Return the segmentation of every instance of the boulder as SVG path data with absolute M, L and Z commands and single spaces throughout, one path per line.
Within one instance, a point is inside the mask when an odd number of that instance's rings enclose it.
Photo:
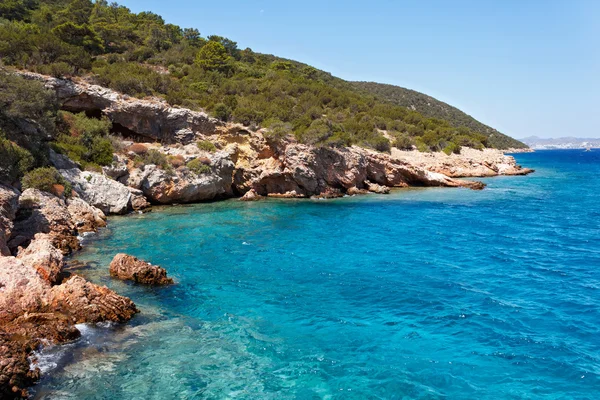
M 253 189 L 251 189 L 243 195 L 240 199 L 242 201 L 255 201 L 260 199 L 262 197 L 261 196 L 257 194 L 257 192 Z
M 131 193 L 131 206 L 134 211 L 147 211 L 151 206 L 151 205 L 146 198 L 141 190 L 130 187 L 127 187 Z
M 118 253 L 113 259 L 109 266 L 110 275 L 122 280 L 130 280 L 139 283 L 154 285 L 167 285 L 173 283 L 173 279 L 167 277 L 167 273 L 165 269 L 151 264 L 129 255 L 121 253 Z
M 98 173 L 86 171 L 82 171 L 77 169 L 58 170 L 64 178 L 71 183 L 74 191 L 84 200 L 91 205 L 98 208 L 106 214 L 125 214 L 130 210 L 131 202 L 131 192 L 121 183 L 111 179 L 104 175 Z
M 53 285 L 57 282 L 63 267 L 63 255 L 53 244 L 50 234 L 38 233 L 27 248 L 20 251 L 17 257 L 22 263 L 36 270 L 42 279 Z
M 26 247 L 34 237 L 36 233 L 48 233 L 52 237 L 53 245 L 61 250 L 64 254 L 68 254 L 74 250 L 78 250 L 80 246 L 77 236 L 77 230 L 72 220 L 66 204 L 64 200 L 49 193 L 34 189 L 27 189 L 19 196 L 19 207 L 10 241 L 8 243 L 10 249 L 14 252 L 19 246 Z
M 143 173 L 132 173 L 131 176 L 142 176 L 141 189 L 146 197 L 153 203 L 165 204 L 180 203 L 189 203 L 233 196 L 232 186 L 234 165 L 230 158 L 230 154 L 225 152 L 218 152 L 210 156 L 210 172 L 198 174 L 183 166 L 172 174 L 153 165 L 145 166 Z
M 67 209 L 71 216 L 71 219 L 75 226 L 79 234 L 86 232 L 96 232 L 100 228 L 106 226 L 106 217 L 102 210 L 90 205 L 80 198 L 72 197 L 74 198 L 67 199 Z
M 128 298 L 118 295 L 114 292 L 106 287 L 102 287 L 89 282 L 79 276 L 72 276 L 71 278 L 59 285 L 53 287 L 49 295 L 49 306 L 52 311 L 62 313 L 69 316 L 73 323 L 93 323 L 105 321 L 120 322 L 126 322 L 139 312 L 134 303 Z

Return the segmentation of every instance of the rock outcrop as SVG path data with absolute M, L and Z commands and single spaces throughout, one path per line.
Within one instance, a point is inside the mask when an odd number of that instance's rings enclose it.
M 235 164 L 229 158 L 229 154 L 220 151 L 210 157 L 208 166 L 211 170 L 201 173 L 196 173 L 186 167 L 182 167 L 171 174 L 153 165 L 146 166 L 143 172 L 143 178 L 140 184 L 140 188 L 144 194 L 151 202 L 163 204 L 180 203 L 187 203 L 231 197 L 233 196 L 232 179 Z
M 121 280 L 130 280 L 139 283 L 151 285 L 167 285 L 173 283 L 173 279 L 167 277 L 167 273 L 165 269 L 151 264 L 129 255 L 121 253 L 118 253 L 113 259 L 109 266 L 110 275 Z
M 84 171 L 77 169 L 64 169 L 59 171 L 64 178 L 71 183 L 74 191 L 84 200 L 91 205 L 98 208 L 106 214 L 126 214 L 131 208 L 131 192 L 122 184 L 102 174 L 94 172 Z
M 84 111 L 102 112 L 115 124 L 140 136 L 165 143 L 188 143 L 194 140 L 196 132 L 213 132 L 220 121 L 210 117 L 206 113 L 193 111 L 184 108 L 172 107 L 165 101 L 158 98 L 151 100 L 140 100 L 97 85 L 93 85 L 82 81 L 75 82 L 71 80 L 55 78 L 28 72 L 20 72 L 22 77 L 43 81 L 47 87 L 54 89 L 63 109 L 79 112 Z
M 468 177 L 488 177 L 500 175 L 525 175 L 534 172 L 532 169 L 522 167 L 518 165 L 513 157 L 505 154 L 501 150 L 491 149 L 478 150 L 467 148 L 462 148 L 461 153 L 448 155 L 442 152 L 434 153 L 424 153 L 416 151 L 401 151 L 397 149 L 392 150 L 393 157 L 430 171 L 440 173 L 453 178 Z
M 67 209 L 76 228 L 79 234 L 87 232 L 95 232 L 98 228 L 106 226 L 106 215 L 98 208 L 92 206 L 80 198 L 73 197 L 66 200 Z
M 52 237 L 53 245 L 58 248 L 66 254 L 79 249 L 80 245 L 77 239 L 77 231 L 64 200 L 49 193 L 34 189 L 27 189 L 19 196 L 19 207 L 10 241 L 8 243 L 10 248 L 14 253 L 19 246 L 24 247 L 28 246 L 36 233 L 47 233 Z
M 124 322 L 130 319 L 138 311 L 132 301 L 115 293 L 109 289 L 93 284 L 78 276 L 73 276 L 61 283 L 59 279 L 63 263 L 62 253 L 52 246 L 48 234 L 37 234 L 31 244 L 16 257 L 8 256 L 0 257 L 0 398 L 7 399 L 27 397 L 27 387 L 39 379 L 40 371 L 30 366 L 31 352 L 43 344 L 52 343 L 62 343 L 77 338 L 80 334 L 74 324 L 81 323 L 92 323 L 104 321 Z

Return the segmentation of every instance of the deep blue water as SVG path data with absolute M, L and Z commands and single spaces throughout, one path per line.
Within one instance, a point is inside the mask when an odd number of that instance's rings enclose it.
M 37 399 L 410 399 L 599 398 L 600 389 L 600 151 L 546 151 L 516 156 L 520 163 L 538 170 L 531 176 L 490 178 L 484 191 L 433 188 L 399 190 L 390 195 L 377 195 L 322 201 L 268 201 L 249 203 L 234 201 L 164 208 L 145 215 L 112 218 L 109 228 L 87 242 L 77 259 L 91 264 L 77 272 L 132 298 L 143 312 L 124 326 L 83 327 L 84 338 L 73 344 L 44 351 L 41 366 L 50 372 L 36 388 Z M 109 279 L 107 266 L 116 252 L 130 253 L 165 267 L 178 283 L 169 288 L 147 288 Z

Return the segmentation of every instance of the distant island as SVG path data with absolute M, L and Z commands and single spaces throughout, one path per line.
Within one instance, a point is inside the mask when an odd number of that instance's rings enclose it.
M 521 141 L 526 144 L 534 150 L 557 149 L 573 149 L 596 148 L 600 148 L 600 138 L 584 138 L 572 137 L 550 138 L 542 138 L 535 136 L 529 136 L 531 137 L 522 138 Z

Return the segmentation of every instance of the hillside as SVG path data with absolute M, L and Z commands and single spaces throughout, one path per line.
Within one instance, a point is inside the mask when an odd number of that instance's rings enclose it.
M 359 90 L 391 103 L 412 109 L 429 118 L 435 118 L 445 120 L 455 127 L 465 126 L 474 131 L 479 132 L 489 137 L 489 146 L 501 149 L 512 148 L 526 148 L 526 144 L 501 133 L 495 129 L 482 123 L 464 112 L 450 105 L 425 94 L 412 90 L 392 85 L 372 82 L 351 82 L 352 86 Z
M 184 28 L 165 22 L 162 17 L 151 12 L 132 13 L 128 8 L 102 0 L 14 0 L 0 4 L 0 57 L 3 66 L 65 78 L 82 79 L 137 98 L 161 97 L 171 105 L 207 112 L 222 121 L 241 123 L 254 129 L 268 128 L 267 134 L 274 140 L 292 138 L 301 143 L 316 146 L 341 147 L 356 145 L 388 153 L 392 146 L 402 149 L 416 148 L 422 151 L 443 151 L 448 154 L 460 152 L 462 146 L 475 148 L 521 146 L 522 144 L 476 124 L 461 125 L 456 117 L 430 113 L 427 109 L 418 112 L 360 90 L 353 84 L 302 63 L 255 52 L 248 48 L 242 50 L 230 39 L 214 35 L 203 37 L 196 28 Z M 14 137 L 8 124 L 2 124 L 8 138 Z M 70 139 L 63 146 L 80 146 L 79 142 Z

